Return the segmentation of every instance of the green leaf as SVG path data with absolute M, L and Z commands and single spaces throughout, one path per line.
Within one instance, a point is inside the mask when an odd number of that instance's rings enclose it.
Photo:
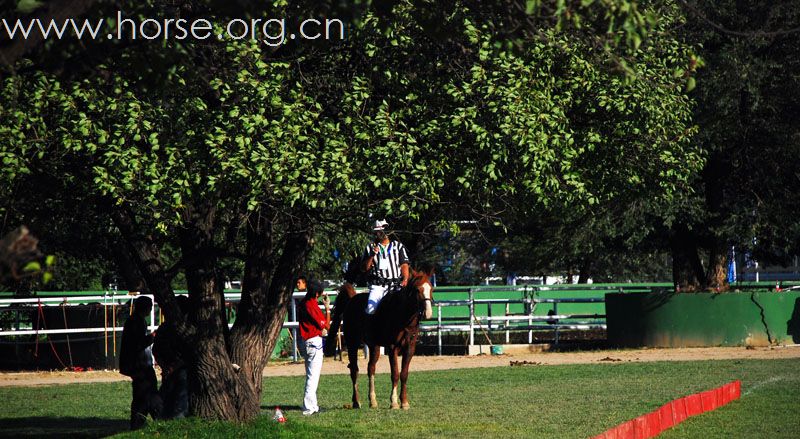
M 541 0 L 526 0 L 525 14 L 530 15 L 538 8 L 540 1 Z
M 26 264 L 23 269 L 24 272 L 37 272 L 41 271 L 41 265 L 38 261 L 33 261 Z
M 20 0 L 17 4 L 16 10 L 21 13 L 26 14 L 33 12 L 36 9 L 44 5 L 44 3 L 37 0 Z

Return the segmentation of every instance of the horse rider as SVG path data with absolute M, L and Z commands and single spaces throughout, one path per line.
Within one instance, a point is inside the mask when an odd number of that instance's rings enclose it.
M 374 241 L 367 245 L 362 257 L 361 268 L 363 272 L 367 273 L 369 295 L 365 313 L 370 316 L 374 315 L 382 298 L 388 293 L 395 289 L 405 287 L 409 280 L 409 258 L 405 246 L 397 240 L 390 240 L 387 234 L 388 223 L 384 220 L 376 220 L 373 225 Z

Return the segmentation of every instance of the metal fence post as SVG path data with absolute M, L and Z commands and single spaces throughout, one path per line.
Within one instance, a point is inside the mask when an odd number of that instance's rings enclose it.
M 470 319 L 469 324 L 470 331 L 469 340 L 469 347 L 474 346 L 474 322 L 475 318 L 474 301 L 474 292 L 473 288 L 469 288 L 469 315 Z
M 525 287 L 525 296 L 527 300 L 526 305 L 527 309 L 526 310 L 529 317 L 528 324 L 529 328 L 532 326 L 533 306 L 534 302 L 533 301 L 533 292 L 528 292 L 528 284 Z M 534 332 L 530 328 L 528 332 L 528 344 L 532 344 L 532 333 Z
M 532 319 L 533 314 L 532 307 L 530 307 L 529 310 L 528 317 L 529 315 L 528 324 L 529 328 L 528 333 L 528 344 L 532 344 L 533 339 L 532 336 L 533 330 L 531 329 L 533 320 Z M 533 299 L 528 299 L 531 300 Z
M 297 329 L 292 327 L 292 343 L 293 347 L 292 352 L 292 357 L 294 362 L 298 362 L 297 351 L 298 353 L 297 334 Z M 294 298 L 292 293 L 291 302 L 291 309 L 290 307 L 291 315 L 291 321 L 296 323 L 297 319 L 296 301 Z
M 441 356 L 442 354 L 442 308 L 441 304 L 437 303 L 438 320 L 437 325 L 438 350 L 438 355 Z
M 558 319 L 556 319 L 556 325 L 557 325 L 555 329 L 555 345 L 558 346 L 559 342 L 559 323 L 560 323 Z M 553 305 L 553 310 L 555 315 L 558 315 L 558 309 L 557 311 L 558 304 L 557 300 Z
M 509 319 L 505 321 L 506 331 L 505 336 L 505 340 L 507 344 L 510 343 L 510 334 L 508 329 L 510 324 L 510 323 Z M 506 302 L 505 308 L 505 312 L 506 316 L 508 316 L 510 311 L 510 304 Z
M 487 324 L 488 328 L 488 332 L 491 338 L 492 324 L 492 306 L 491 302 L 487 302 L 487 311 L 488 319 Z
M 155 330 L 157 329 L 158 325 L 156 324 L 155 315 L 155 308 L 157 305 L 154 300 L 153 302 L 153 306 L 151 306 L 150 313 L 150 324 L 149 328 L 148 328 L 151 333 Z M 151 296 L 151 300 L 153 299 Z
M 148 296 L 153 304 L 150 310 L 150 327 L 148 328 L 151 334 L 155 330 L 159 327 L 156 325 L 155 316 L 155 311 L 156 303 L 153 296 Z M 152 349 L 152 344 L 149 349 L 151 365 L 156 364 L 155 358 Z M 131 299 L 132 301 L 135 299 Z M 66 305 L 66 300 L 65 303 Z

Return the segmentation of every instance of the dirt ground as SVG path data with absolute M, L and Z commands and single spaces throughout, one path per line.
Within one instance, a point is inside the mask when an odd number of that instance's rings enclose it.
M 686 361 L 732 359 L 781 359 L 800 358 L 800 345 L 789 346 L 746 348 L 735 347 L 656 349 L 579 351 L 573 352 L 553 352 L 519 353 L 490 356 L 486 355 L 470 356 L 417 356 L 412 360 L 411 369 L 417 371 L 485 367 L 580 364 L 627 362 Z M 57 371 L 53 372 L 0 372 L 0 387 L 9 386 L 30 386 L 102 382 L 125 381 L 129 379 L 115 371 L 70 372 Z M 271 362 L 264 370 L 264 376 L 301 376 L 305 373 L 303 363 Z M 326 357 L 322 370 L 322 374 L 349 374 L 346 363 Z M 383 357 L 378 364 L 378 373 L 385 373 L 389 371 L 388 361 Z M 366 372 L 366 364 L 362 358 L 360 361 L 362 373 Z

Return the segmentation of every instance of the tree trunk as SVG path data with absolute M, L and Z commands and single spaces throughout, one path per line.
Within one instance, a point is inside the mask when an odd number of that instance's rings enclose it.
M 306 257 L 311 247 L 311 230 L 307 228 L 286 234 L 279 261 L 274 264 L 272 222 L 265 216 L 257 213 L 248 225 L 246 258 L 242 299 L 234 328 L 229 333 L 226 315 L 222 282 L 216 271 L 218 259 L 214 242 L 215 208 L 212 203 L 194 206 L 184 228 L 178 233 L 192 311 L 185 318 L 179 311 L 157 246 L 152 238 L 139 232 L 139 226 L 131 210 L 117 206 L 112 209 L 112 216 L 130 250 L 132 257 L 159 305 L 172 304 L 176 307 L 166 317 L 177 319 L 178 332 L 187 348 L 185 353 L 188 365 L 190 410 L 192 414 L 207 419 L 245 421 L 259 416 L 261 407 L 262 374 L 283 325 L 296 278 L 304 267 Z
M 573 282 L 573 277 L 574 273 L 573 271 L 572 264 L 570 263 L 565 276 L 566 278 L 566 283 L 568 284 L 572 284 Z
M 688 228 L 684 225 L 677 225 L 675 228 L 671 237 L 671 245 L 673 264 L 673 280 L 676 292 L 690 292 L 699 290 L 704 288 L 704 284 L 705 278 L 702 263 L 698 255 L 696 240 L 694 236 Z
M 134 261 L 147 287 L 149 293 L 153 294 L 157 302 L 168 319 L 184 319 L 178 308 L 169 280 L 161 258 L 159 248 L 151 236 L 142 232 L 131 209 L 124 205 L 119 206 L 107 201 L 104 208 L 111 213 L 112 220 L 117 227 L 125 243 L 131 259 Z
M 727 251 L 723 246 L 717 245 L 713 245 L 709 257 L 708 272 L 706 282 L 708 288 L 723 290 L 728 288 L 727 277 Z
M 228 327 L 222 286 L 216 272 L 217 259 L 213 234 L 216 209 L 209 201 L 190 209 L 190 218 L 179 234 L 193 321 L 196 331 L 188 346 L 189 360 L 189 400 L 191 413 L 206 419 L 235 420 L 249 419 L 259 412 L 251 407 L 256 393 L 250 380 L 238 370 L 228 355 L 227 342 Z
M 254 386 L 251 380 L 236 367 L 229 357 L 225 335 L 227 331 L 227 322 L 224 318 L 218 303 L 219 290 L 216 277 L 201 269 L 191 276 L 196 279 L 189 281 L 189 290 L 198 295 L 202 308 L 196 312 L 197 324 L 197 334 L 191 345 L 191 353 L 189 357 L 189 391 L 190 409 L 192 414 L 207 419 L 232 420 L 244 420 L 251 419 L 260 413 L 260 394 Z
M 208 319 L 198 323 L 198 335 L 193 345 L 189 363 L 189 385 L 190 409 L 192 414 L 207 419 L 232 420 L 243 421 L 251 419 L 260 413 L 260 386 L 256 387 L 251 377 L 243 373 L 231 359 L 226 348 L 225 338 L 222 326 L 228 323 L 221 318 L 220 313 L 212 312 Z M 208 283 L 203 295 L 207 296 L 215 292 L 213 281 Z
M 151 294 L 142 274 L 139 269 L 136 261 L 132 258 L 131 254 L 126 245 L 122 245 L 111 238 L 112 246 L 112 253 L 120 274 L 128 291 L 137 291 L 143 294 Z
M 706 287 L 716 289 L 727 289 L 727 283 L 726 262 L 727 250 L 724 239 L 720 230 L 723 225 L 724 184 L 730 173 L 729 165 L 724 155 L 717 151 L 713 151 L 709 156 L 702 174 L 703 178 L 706 205 L 709 215 L 708 225 L 711 235 L 709 246 L 710 251 L 708 265 L 708 271 L 706 275 Z
M 252 213 L 247 224 L 247 246 L 241 299 L 237 312 L 237 319 L 231 334 L 230 355 L 241 368 L 241 372 L 247 376 L 253 384 L 255 391 L 260 395 L 262 388 L 262 373 L 268 353 L 266 341 L 271 331 L 265 327 L 269 322 L 267 300 L 268 289 L 274 268 L 273 241 L 273 225 L 271 220 L 263 210 Z
M 231 335 L 231 358 L 242 366 L 241 372 L 253 383 L 254 397 L 252 408 L 256 411 L 251 415 L 255 417 L 260 409 L 260 399 L 262 388 L 262 373 L 274 349 L 286 316 L 294 287 L 294 281 L 304 268 L 306 258 L 311 247 L 312 232 L 308 229 L 300 231 L 288 233 L 285 238 L 281 256 L 276 266 L 257 258 L 259 245 L 271 246 L 271 232 L 254 233 L 247 238 L 257 240 L 252 244 L 248 243 L 248 260 L 243 288 L 243 296 L 249 296 L 241 308 Z M 271 274 L 271 279 L 268 283 L 266 276 Z
M 224 301 L 219 283 L 214 270 L 216 262 L 212 244 L 213 209 L 209 208 L 198 217 L 194 217 L 180 233 L 181 246 L 186 265 L 186 274 L 192 311 L 188 320 L 180 313 L 156 244 L 149 236 L 141 233 L 131 210 L 119 206 L 111 209 L 113 219 L 129 247 L 131 254 L 151 291 L 169 319 L 175 319 L 177 331 L 183 342 L 188 365 L 190 410 L 192 414 L 208 419 L 240 420 L 252 418 L 259 411 L 251 409 L 252 401 L 258 397 L 250 382 L 237 373 L 228 356 L 225 337 L 227 330 L 227 321 L 224 315 Z M 248 407 L 241 407 L 241 401 L 248 402 Z
M 248 226 L 246 262 L 242 299 L 234 328 L 228 337 L 227 321 L 224 314 L 224 301 L 220 280 L 215 274 L 216 260 L 212 247 L 213 213 L 204 213 L 197 226 L 187 229 L 182 239 L 184 256 L 188 254 L 203 256 L 187 259 L 187 281 L 192 301 L 199 307 L 196 313 L 197 335 L 189 374 L 190 406 L 193 414 L 208 419 L 221 419 L 243 421 L 252 419 L 259 415 L 261 408 L 262 374 L 280 333 L 294 286 L 294 280 L 303 268 L 311 243 L 310 230 L 286 233 L 280 259 L 275 266 L 272 245 L 272 223 L 259 213 L 253 215 Z
M 579 273 L 578 284 L 586 284 L 589 280 L 591 263 L 588 257 L 582 261 L 579 269 Z

